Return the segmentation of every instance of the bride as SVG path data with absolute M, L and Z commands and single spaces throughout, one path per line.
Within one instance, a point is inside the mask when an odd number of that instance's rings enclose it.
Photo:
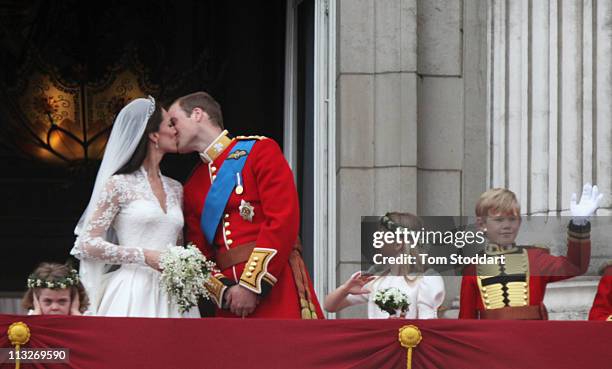
M 159 255 L 170 245 L 182 244 L 183 217 L 182 212 L 182 187 L 180 183 L 161 174 L 158 165 L 166 152 L 177 152 L 176 131 L 166 111 L 150 97 L 136 99 L 125 106 L 117 116 L 108 141 L 90 201 L 75 230 L 77 238 L 70 253 L 81 260 L 80 275 L 91 302 L 90 309 L 93 315 L 132 317 L 200 317 L 196 307 L 184 314 L 180 314 L 178 308 L 159 283 Z

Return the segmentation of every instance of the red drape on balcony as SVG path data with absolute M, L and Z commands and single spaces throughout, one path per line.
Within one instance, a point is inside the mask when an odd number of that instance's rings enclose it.
M 405 324 L 415 324 L 421 331 L 423 339 L 413 353 L 413 369 L 445 368 L 461 369 L 544 368 L 567 369 L 608 368 L 612 363 L 612 322 L 505 321 L 443 320 L 323 320 L 319 321 L 226 319 L 161 319 L 0 315 L 0 347 L 10 347 L 6 333 L 10 323 L 22 321 L 30 327 L 32 337 L 26 347 L 65 348 L 70 349 L 70 362 L 66 364 L 22 364 L 22 368 L 82 368 L 86 369 L 109 368 L 250 368 L 406 368 L 406 350 L 398 344 L 398 329 Z M 0 368 L 12 368 L 15 364 L 0 364 Z

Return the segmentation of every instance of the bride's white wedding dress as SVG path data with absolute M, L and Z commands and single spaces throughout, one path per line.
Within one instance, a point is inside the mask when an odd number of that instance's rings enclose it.
M 84 262 L 104 264 L 106 273 L 100 275 L 96 282 L 96 292 L 90 308 L 94 315 L 129 317 L 199 317 L 197 306 L 184 314 L 180 314 L 177 306 L 171 299 L 160 284 L 159 279 L 160 273 L 145 264 L 143 249 L 163 251 L 170 245 L 182 245 L 183 214 L 182 209 L 182 187 L 180 183 L 159 173 L 166 196 L 166 212 L 152 190 L 145 169 L 142 167 L 133 173 L 116 175 L 110 177 L 100 195 L 89 221 L 76 241 L 71 253 Z M 109 230 L 114 236 L 116 243 L 108 242 L 105 237 Z

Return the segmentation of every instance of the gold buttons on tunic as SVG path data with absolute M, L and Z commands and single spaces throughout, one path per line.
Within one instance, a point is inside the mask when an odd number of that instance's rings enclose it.
M 229 214 L 225 213 L 227 214 L 224 215 L 225 219 L 229 218 Z
M 253 258 L 254 261 L 258 261 L 259 259 L 260 258 L 256 256 L 254 257 Z
M 231 224 L 229 222 L 225 222 L 224 225 L 226 227 L 227 227 Z
M 226 242 L 227 245 L 231 245 L 233 242 L 234 241 L 230 239 L 229 238 Z
M 225 234 L 227 236 L 231 234 L 231 231 L 227 230 L 226 229 Z
M 246 275 L 247 277 L 251 277 L 252 275 L 252 273 L 251 272 L 247 272 Z
M 217 168 L 213 166 L 211 168 L 211 172 L 214 172 L 212 173 L 216 172 Z

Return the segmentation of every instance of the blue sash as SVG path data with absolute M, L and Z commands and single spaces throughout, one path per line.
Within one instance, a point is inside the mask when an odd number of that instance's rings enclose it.
M 219 222 L 232 192 L 236 184 L 236 174 L 241 172 L 245 164 L 247 158 L 256 140 L 245 140 L 239 142 L 233 147 L 232 151 L 224 161 L 217 174 L 205 199 L 204 206 L 201 217 L 201 227 L 209 244 L 212 245 Z

